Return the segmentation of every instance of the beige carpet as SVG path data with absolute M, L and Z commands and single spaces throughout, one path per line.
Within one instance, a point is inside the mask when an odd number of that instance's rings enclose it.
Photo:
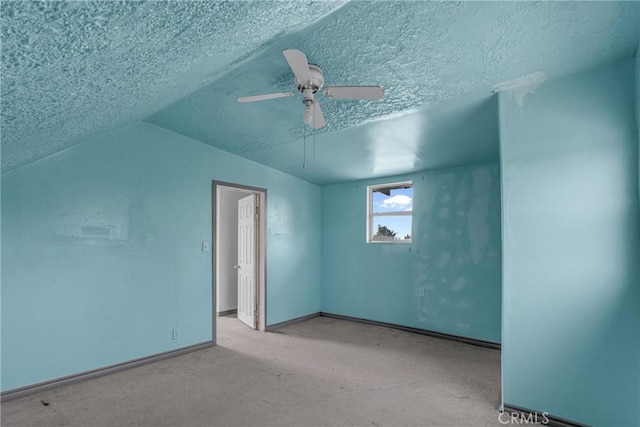
M 218 318 L 218 346 L 96 379 L 1 404 L 1 426 L 268 426 L 276 425 L 299 426 L 470 426 L 499 425 L 497 408 L 500 397 L 500 351 L 385 328 L 322 317 L 288 326 L 275 333 L 260 333 L 249 329 L 233 317 Z

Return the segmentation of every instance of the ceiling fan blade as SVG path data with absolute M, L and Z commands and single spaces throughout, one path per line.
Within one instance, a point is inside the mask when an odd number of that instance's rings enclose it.
M 300 51 L 296 49 L 285 49 L 283 53 L 292 71 L 298 82 L 302 84 L 309 83 L 311 80 L 311 76 L 307 59 L 305 54 Z
M 295 94 L 291 92 L 283 92 L 281 93 L 275 93 L 259 95 L 252 96 L 240 97 L 237 100 L 237 102 L 245 103 L 248 102 L 253 102 L 274 99 L 294 96 Z
M 331 87 L 325 88 L 323 92 L 325 96 L 332 98 L 339 99 L 368 100 L 378 100 L 382 98 L 384 94 L 383 90 L 378 86 L 337 86 L 335 87 Z
M 317 129 L 324 127 L 326 124 L 326 122 L 319 103 L 316 101 L 311 102 L 305 105 L 304 122 L 312 128 Z

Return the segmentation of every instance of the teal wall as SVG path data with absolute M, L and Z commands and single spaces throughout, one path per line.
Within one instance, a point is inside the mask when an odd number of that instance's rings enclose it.
M 500 109 L 503 212 L 503 398 L 505 403 L 539 411 L 590 425 L 635 426 L 640 424 L 638 413 L 639 392 L 640 282 L 637 269 L 639 232 L 637 138 L 634 111 L 634 62 L 630 59 L 606 67 L 546 82 L 524 98 L 524 105 L 520 108 L 509 93 L 500 93 Z
M 638 159 L 640 166 L 640 41 L 639 41 L 635 57 L 635 82 L 636 104 L 636 129 L 638 133 L 638 150 L 639 154 Z M 640 171 L 639 173 L 639 188 L 640 186 Z M 640 18 L 639 20 L 639 26 L 640 24 Z M 639 270 L 640 268 L 640 262 L 639 264 Z
M 379 321 L 499 343 L 501 334 L 501 251 L 500 228 L 500 170 L 496 163 L 478 165 L 327 186 L 322 188 L 322 310 L 326 312 Z M 374 184 L 409 180 L 413 180 L 413 242 L 409 244 L 366 244 L 366 186 Z
M 638 153 L 638 167 L 639 171 L 638 175 L 639 191 L 639 205 L 640 203 L 640 41 L 639 41 L 635 57 L 635 82 L 636 104 L 636 130 L 638 138 L 638 143 L 637 147 Z M 640 262 L 637 263 L 638 272 L 638 276 L 640 279 Z M 638 382 L 640 385 L 640 369 L 638 369 Z M 638 405 L 638 418 L 640 421 L 640 405 Z M 640 344 L 640 328 L 638 328 L 638 340 Z M 638 366 L 640 366 L 640 349 L 638 355 Z M 638 292 L 638 296 L 639 300 L 638 304 L 640 307 L 640 292 Z M 640 253 L 640 238 L 638 252 Z M 638 22 L 640 26 L 640 12 Z
M 62 153 L 2 175 L 2 354 L 2 391 L 210 340 L 212 335 L 211 253 L 201 252 L 201 241 L 212 239 L 212 179 L 267 188 L 268 325 L 320 311 L 320 188 L 272 169 L 210 147 L 146 123 L 132 124 Z M 181 340 L 171 340 L 171 328 L 181 328 Z

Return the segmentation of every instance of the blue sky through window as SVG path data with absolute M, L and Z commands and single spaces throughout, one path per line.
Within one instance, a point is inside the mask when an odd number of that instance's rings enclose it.
M 379 192 L 372 192 L 373 212 L 376 213 L 395 212 L 412 211 L 412 188 L 399 188 L 397 189 L 392 189 L 389 196 Z M 411 216 L 386 216 L 382 215 L 373 217 L 372 232 L 375 233 L 380 224 L 396 232 L 396 237 L 402 239 L 407 235 L 411 235 Z

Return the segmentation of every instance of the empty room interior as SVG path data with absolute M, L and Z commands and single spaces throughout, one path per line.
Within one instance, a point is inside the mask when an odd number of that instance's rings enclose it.
M 564 426 L 640 426 L 640 186 L 639 159 L 640 91 L 640 2 L 480 2 L 342 1 L 66 2 L 4 1 L 0 3 L 1 59 L 1 423 L 7 426 L 60 425 L 239 425 L 475 426 L 537 423 Z

